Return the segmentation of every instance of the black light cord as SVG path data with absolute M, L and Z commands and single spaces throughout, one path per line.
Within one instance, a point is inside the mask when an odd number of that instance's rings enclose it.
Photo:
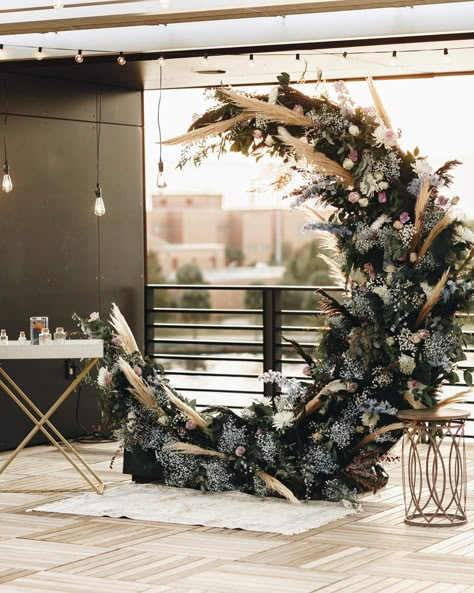
M 100 143 L 102 111 L 102 93 L 99 87 L 96 92 L 96 187 L 99 188 L 100 184 Z M 97 264 L 98 286 L 98 310 L 101 314 L 101 301 L 102 303 L 101 294 L 101 237 L 100 228 L 101 218 L 99 215 L 97 218 Z
M 6 80 L 3 80 L 4 84 L 5 106 L 5 110 L 3 123 L 4 139 L 3 137 L 4 143 L 4 161 L 6 167 L 8 165 L 7 150 L 6 129 L 9 110 L 9 100 L 8 85 Z
M 157 111 L 157 123 L 158 127 L 159 147 L 159 162 L 162 163 L 162 135 L 160 117 L 161 106 L 162 94 L 162 80 L 163 68 L 161 63 L 159 66 L 159 95 Z

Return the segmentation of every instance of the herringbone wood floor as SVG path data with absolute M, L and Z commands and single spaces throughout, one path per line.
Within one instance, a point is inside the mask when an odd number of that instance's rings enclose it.
M 93 518 L 43 513 L 26 513 L 27 509 L 44 502 L 61 498 L 72 489 L 84 489 L 83 484 L 57 452 L 47 446 L 32 448 L 23 453 L 0 478 L 0 593 L 50 592 L 69 593 L 308 593 L 474 593 L 474 516 L 468 525 L 455 528 L 426 528 L 405 526 L 403 514 L 400 467 L 390 466 L 391 481 L 382 493 L 364 498 L 363 513 L 297 536 L 291 536 L 104 518 Z M 80 444 L 77 448 L 110 485 L 129 478 L 120 473 L 120 459 L 113 470 L 109 469 L 110 457 L 116 447 L 112 444 Z M 469 492 L 474 490 L 474 444 L 468 447 Z M 471 493 L 468 507 L 473 508 L 474 497 Z

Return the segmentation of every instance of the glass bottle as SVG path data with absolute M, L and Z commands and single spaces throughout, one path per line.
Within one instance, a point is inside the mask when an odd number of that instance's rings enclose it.
M 60 344 L 64 343 L 66 340 L 66 332 L 65 332 L 63 327 L 57 327 L 55 332 L 54 335 L 54 341 Z
M 7 345 L 8 343 L 8 336 L 5 329 L 1 329 L 0 332 L 0 345 Z
M 18 340 L 19 345 L 24 345 L 28 344 L 28 340 L 27 339 L 24 331 L 20 331 L 19 337 Z
M 51 335 L 49 331 L 49 328 L 42 328 L 41 333 L 39 337 L 39 345 L 46 345 L 50 343 L 51 341 Z

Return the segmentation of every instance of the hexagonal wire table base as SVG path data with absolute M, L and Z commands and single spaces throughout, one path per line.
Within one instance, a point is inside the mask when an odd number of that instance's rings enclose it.
M 404 422 L 404 433 L 402 447 L 403 485 L 405 508 L 405 522 L 412 525 L 439 527 L 466 524 L 466 465 L 464 432 L 465 420 L 471 413 L 453 408 L 436 408 L 432 409 L 404 410 L 399 412 L 398 417 Z

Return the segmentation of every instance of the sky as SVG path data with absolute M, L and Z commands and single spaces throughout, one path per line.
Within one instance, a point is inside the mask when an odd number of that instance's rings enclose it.
M 464 163 L 454 170 L 455 181 L 446 196 L 460 195 L 461 199 L 458 209 L 460 215 L 474 219 L 474 201 L 470 183 L 474 170 L 474 160 L 472 100 L 474 93 L 474 76 L 447 76 L 430 79 L 417 79 L 377 81 L 376 86 L 395 129 L 403 130 L 400 143 L 403 149 L 413 150 L 418 145 L 421 156 L 426 156 L 435 169 L 448 160 L 457 159 Z M 254 159 L 235 154 L 229 154 L 219 159 L 212 157 L 198 168 L 189 163 L 183 171 L 175 169 L 181 153 L 180 147 L 163 146 L 163 154 L 167 184 L 164 193 L 216 193 L 224 195 L 224 208 L 237 209 L 255 207 L 282 207 L 281 195 L 272 191 L 268 186 L 281 164 L 278 160 L 269 158 L 256 164 Z M 160 118 L 163 140 L 184 133 L 190 125 L 195 114 L 201 114 L 214 104 L 201 88 L 163 91 Z M 157 115 L 158 91 L 147 91 L 145 95 L 145 132 L 147 195 L 149 205 L 152 193 L 156 193 L 156 176 L 158 157 L 158 138 Z M 370 94 L 365 82 L 348 83 L 348 87 L 355 102 L 362 106 L 372 105 Z M 306 94 L 314 94 L 314 84 L 298 86 Z M 246 87 L 247 91 L 257 90 L 250 87 Z

